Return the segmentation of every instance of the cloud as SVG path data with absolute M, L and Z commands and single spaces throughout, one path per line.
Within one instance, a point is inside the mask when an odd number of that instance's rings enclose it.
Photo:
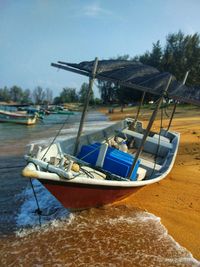
M 110 11 L 105 9 L 101 7 L 100 6 L 98 3 L 92 3 L 92 4 L 85 6 L 83 10 L 83 14 L 86 16 L 93 17 L 97 17 L 101 15 L 110 15 L 111 13 Z

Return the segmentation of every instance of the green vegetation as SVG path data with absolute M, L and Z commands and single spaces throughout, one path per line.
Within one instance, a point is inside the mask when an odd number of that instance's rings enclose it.
M 166 71 L 172 73 L 179 81 L 183 80 L 186 71 L 190 71 L 187 81 L 187 85 L 200 86 L 200 35 L 196 33 L 192 35 L 185 35 L 180 31 L 177 33 L 169 34 L 166 38 L 166 43 L 164 47 L 161 47 L 160 41 L 153 43 L 151 51 L 146 51 L 143 55 L 139 55 L 134 57 L 127 55 L 117 57 L 116 59 L 127 60 L 135 60 L 151 66 L 155 67 L 161 71 Z M 8 102 L 12 101 L 20 103 L 48 104 L 55 103 L 53 104 L 73 103 L 78 102 L 82 103 L 84 102 L 88 85 L 87 83 L 83 83 L 79 91 L 77 92 L 76 88 L 71 88 L 67 87 L 63 88 L 59 96 L 58 96 L 53 99 L 52 89 L 44 89 L 39 86 L 35 88 L 32 92 L 28 89 L 23 89 L 16 85 L 10 88 L 5 87 L 0 89 L 0 102 L 3 101 Z M 128 103 L 133 103 L 137 102 L 141 99 L 142 93 L 138 91 L 128 88 L 116 85 L 110 82 L 98 81 L 98 88 L 102 99 L 94 98 L 94 94 L 92 91 L 90 98 L 90 105 L 107 104 L 112 105 L 117 103 L 123 106 Z M 151 100 L 155 100 L 153 96 L 146 94 L 145 103 Z
M 200 35 L 196 33 L 192 35 L 185 35 L 180 31 L 177 33 L 169 34 L 166 38 L 166 45 L 162 48 L 159 41 L 153 44 L 151 51 L 147 51 L 142 55 L 136 56 L 132 58 L 128 55 L 118 57 L 117 59 L 135 60 L 151 66 L 155 67 L 161 71 L 166 71 L 172 73 L 178 79 L 176 80 L 182 81 L 185 75 L 186 71 L 190 71 L 186 84 L 196 86 L 200 86 Z M 118 86 L 115 86 L 108 82 L 99 81 L 98 85 L 103 103 L 105 104 L 112 103 L 117 101 L 122 105 L 126 103 L 136 102 L 140 100 L 142 93 L 137 91 L 133 93 L 133 89 L 126 88 Z M 146 98 L 145 101 L 154 100 L 149 94 L 146 94 Z
M 54 100 L 54 104 L 56 104 L 71 103 L 78 102 L 78 96 L 76 92 L 76 90 L 77 89 L 73 88 L 65 87 L 67 88 L 63 88 L 62 93 L 61 91 L 60 96 L 56 97 Z
M 11 101 L 22 104 L 33 104 L 31 103 L 38 104 L 47 104 L 52 103 L 53 96 L 52 92 L 53 91 L 48 88 L 45 89 L 45 90 L 39 86 L 35 88 L 31 93 L 31 90 L 29 89 L 25 89 L 25 90 L 18 86 L 14 85 L 14 86 L 10 88 L 4 87 L 5 88 L 0 88 L 0 101 L 11 102 Z

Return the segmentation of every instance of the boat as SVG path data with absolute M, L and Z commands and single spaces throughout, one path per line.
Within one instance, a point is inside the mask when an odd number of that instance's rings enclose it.
M 171 132 L 161 131 L 160 140 L 156 133 L 151 132 L 152 137 L 148 137 L 142 153 L 130 178 L 127 177 L 132 165 L 135 155 L 135 151 L 138 147 L 144 134 L 144 130 L 141 123 L 137 121 L 137 125 L 134 131 L 129 130 L 129 125 L 132 121 L 130 119 L 118 123 L 98 132 L 81 137 L 80 143 L 77 155 L 70 156 L 74 150 L 76 138 L 69 139 L 59 143 L 53 144 L 50 149 L 46 148 L 35 155 L 31 152 L 26 157 L 28 164 L 23 171 L 24 176 L 30 178 L 37 178 L 66 208 L 75 209 L 82 209 L 96 207 L 114 202 L 137 191 L 142 186 L 160 181 L 167 175 L 173 166 L 179 143 L 179 134 Z M 123 151 L 118 148 L 121 145 L 116 141 L 118 138 L 120 143 L 124 139 L 129 145 L 129 153 Z
M 139 107 L 135 118 L 129 118 L 112 125 L 105 129 L 86 135 L 82 135 L 82 131 L 89 100 L 89 97 L 86 98 L 86 102 L 83 110 L 77 137 L 57 142 L 53 142 L 49 147 L 35 147 L 32 145 L 29 152 L 25 157 L 27 164 L 22 173 L 23 177 L 37 179 L 61 202 L 63 206 L 72 210 L 80 210 L 109 204 L 122 199 L 136 192 L 143 187 L 163 180 L 170 172 L 174 164 L 179 146 L 180 134 L 170 130 L 177 102 L 184 99 L 186 102 L 200 105 L 200 91 L 193 90 L 185 85 L 188 73 L 187 72 L 183 82 L 179 82 L 169 73 L 161 74 L 158 70 L 154 68 L 135 61 L 109 60 L 98 61 L 97 58 L 95 61 L 76 64 L 62 62 L 52 63 L 52 66 L 77 73 L 89 77 L 89 83 L 88 96 L 89 96 L 95 78 L 107 81 L 111 81 L 121 85 L 143 91 L 141 102 L 142 105 L 146 91 L 158 95 L 157 105 L 153 111 L 146 128 L 138 118 L 139 116 L 141 105 Z M 152 131 L 152 126 L 158 111 L 161 106 L 166 95 L 175 100 L 175 105 L 169 121 L 169 126 L 165 129 L 162 128 L 157 132 Z
M 74 112 L 72 111 L 67 110 L 69 109 L 64 109 L 64 108 L 59 106 L 57 107 L 53 107 L 48 109 L 48 112 L 51 114 L 67 115 L 74 115 Z
M 15 112 L 0 110 L 0 122 L 6 122 L 20 124 L 28 125 L 32 125 L 36 123 L 38 116 L 37 114 L 32 115 L 24 114 L 19 112 Z
M 42 120 L 45 115 L 49 115 L 50 113 L 45 109 L 41 108 L 27 107 L 29 108 L 25 109 L 27 113 L 27 114 L 31 115 L 36 114 L 38 114 L 39 119 L 40 117 Z
M 57 109 L 56 114 L 63 115 L 74 115 L 74 112 L 72 111 L 67 110 L 63 109 L 64 110 L 58 110 Z

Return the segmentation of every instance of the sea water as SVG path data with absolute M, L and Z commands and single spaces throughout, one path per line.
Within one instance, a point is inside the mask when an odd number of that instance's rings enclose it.
M 35 207 L 33 201 L 27 200 L 31 206 L 24 204 L 17 219 L 20 229 L 11 236 L 0 240 L 1 255 L 0 262 L 0 266 L 105 266 L 138 266 L 142 267 L 177 266 L 200 266 L 190 253 L 169 236 L 166 229 L 161 223 L 159 218 L 147 212 L 140 210 L 123 206 L 108 206 L 96 209 L 92 209 L 80 212 L 72 213 L 61 207 L 59 203 L 56 208 L 56 204 L 50 197 L 48 206 L 42 204 L 43 212 L 49 212 L 49 218 L 46 213 L 42 218 L 42 223 L 40 227 L 36 213 L 33 217 Z M 51 209 L 58 209 L 52 216 Z M 41 204 L 43 201 L 42 194 L 39 194 Z M 43 202 L 47 204 L 46 195 Z M 50 207 L 52 203 L 55 207 Z
M 189 251 L 182 247 L 168 234 L 167 230 L 161 223 L 161 219 L 141 209 L 122 206 L 109 205 L 98 209 L 94 208 L 89 210 L 73 213 L 63 207 L 38 181 L 34 181 L 33 184 L 41 212 L 40 216 L 36 211 L 38 207 L 30 184 L 28 182 L 26 187 L 17 194 L 13 195 L 14 201 L 22 203 L 15 214 L 15 231 L 3 233 L 0 239 L 0 266 L 114 266 L 155 267 L 164 266 L 195 266 L 200 266 L 200 263 L 194 259 Z M 25 145 L 24 140 L 28 140 L 29 143 L 47 143 L 52 141 L 53 135 L 58 132 L 63 121 L 61 117 L 59 122 L 49 118 L 43 126 L 39 125 L 31 129 L 16 127 L 14 133 L 7 132 L 9 127 L 15 127 L 12 125 L 3 127 L 4 137 L 4 146 L 9 146 L 11 142 Z M 96 130 L 106 127 L 110 122 L 106 121 L 104 116 L 97 113 L 92 113 L 87 118 L 84 131 L 89 132 L 94 130 L 94 124 Z M 59 138 L 70 137 L 75 135 L 77 131 L 80 115 L 76 114 L 74 117 L 70 117 L 67 125 L 62 129 Z M 15 175 L 14 171 L 9 174 Z M 9 224 L 8 220 L 4 222 Z

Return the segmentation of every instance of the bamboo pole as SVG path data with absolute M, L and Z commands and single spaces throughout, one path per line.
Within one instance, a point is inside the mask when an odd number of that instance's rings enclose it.
M 174 105 L 172 113 L 170 119 L 167 129 L 167 131 L 168 131 L 171 125 L 173 118 L 175 114 L 176 109 L 178 102 L 177 100 L 176 100 Z M 187 71 L 183 80 L 182 85 L 185 85 L 189 72 L 190 71 Z
M 140 105 L 138 106 L 137 113 L 133 122 L 130 126 L 131 131 L 132 130 L 135 129 L 136 124 L 140 113 L 141 108 L 143 104 L 146 93 L 145 90 L 142 95 L 141 102 L 140 100 Z
M 167 91 L 171 82 L 172 78 L 172 76 L 170 76 L 166 87 L 164 91 L 157 104 L 157 105 L 152 114 L 150 120 L 146 129 L 142 140 L 140 146 L 137 151 L 132 165 L 128 176 L 130 180 L 130 178 L 131 176 L 135 166 L 142 151 L 147 138 L 152 126 L 155 119 L 158 111 L 163 100 L 163 98 Z
M 135 119 L 135 121 L 137 121 L 140 113 L 141 108 L 143 104 L 146 93 L 147 92 L 143 92 L 139 107 L 138 108 L 137 113 Z
M 97 69 L 98 62 L 98 58 L 95 58 L 95 59 L 92 72 L 92 77 L 89 78 L 89 85 L 86 96 L 85 104 L 83 109 L 78 132 L 74 149 L 74 155 L 76 155 L 78 148 L 79 143 L 81 134 L 82 134 L 83 126 L 85 120 L 86 112 L 87 114 L 87 109 L 89 104 L 90 96 L 92 89 L 96 73 Z

